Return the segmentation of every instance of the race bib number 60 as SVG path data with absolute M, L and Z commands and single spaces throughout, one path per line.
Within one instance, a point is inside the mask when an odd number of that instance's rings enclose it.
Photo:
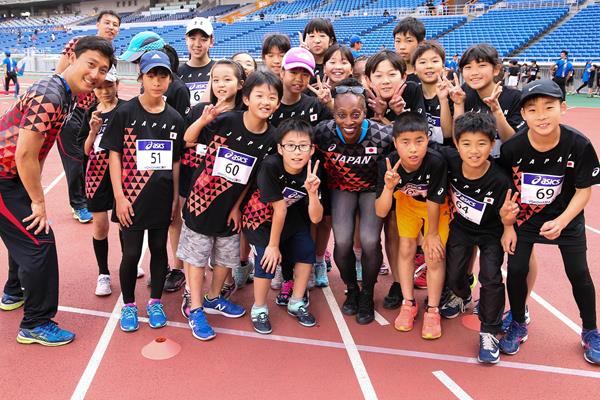
M 217 150 L 216 158 L 213 169 L 212 175 L 222 177 L 231 182 L 243 184 L 247 184 L 253 168 L 257 158 L 240 152 L 235 151 L 225 147 L 219 147 Z
M 521 201 L 526 204 L 539 205 L 546 205 L 552 203 L 554 200 L 561 192 L 564 176 L 546 175 L 530 173 L 522 173 Z
M 136 148 L 137 170 L 172 170 L 172 158 L 173 154 L 172 147 L 172 141 L 168 140 L 136 140 Z

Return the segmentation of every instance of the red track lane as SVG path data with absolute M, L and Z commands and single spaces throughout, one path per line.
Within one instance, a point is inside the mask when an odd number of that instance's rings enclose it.
M 189 398 L 194 397 L 223 398 L 341 398 L 356 399 L 364 397 L 322 290 L 311 291 L 311 309 L 319 321 L 315 328 L 301 328 L 283 309 L 273 303 L 275 292 L 270 292 L 269 303 L 274 335 L 255 339 L 248 316 L 238 319 L 208 316 L 214 327 L 232 331 L 219 331 L 216 340 L 202 344 L 192 337 L 179 311 L 181 292 L 163 295 L 167 316 L 178 325 L 152 331 L 143 321 L 139 332 L 126 334 L 116 328 L 87 393 L 87 398 Z M 462 326 L 460 318 L 443 321 L 444 336 L 435 342 L 420 339 L 422 309 L 413 332 L 403 333 L 394 330 L 393 325 L 398 310 L 384 310 L 381 306 L 392 276 L 381 277 L 376 292 L 376 310 L 392 325 L 382 326 L 375 322 L 368 326 L 359 326 L 352 317 L 344 316 L 378 398 L 456 398 L 431 372 L 442 370 L 474 399 L 519 398 L 586 398 L 599 387 L 600 369 L 583 361 L 577 334 L 534 300 L 528 301 L 533 321 L 530 327 L 530 338 L 515 357 L 502 356 L 502 362 L 522 363 L 521 368 L 553 367 L 572 369 L 569 373 L 591 371 L 595 378 L 510 368 L 501 365 L 489 367 L 471 363 L 478 351 L 478 334 Z M 51 399 L 67 398 L 72 395 L 108 321 L 107 317 L 60 311 L 56 321 L 76 332 L 78 337 L 73 344 L 57 349 L 20 345 L 15 342 L 18 324 L 23 312 L 19 311 L 0 313 L 0 376 L 10 377 L 10 383 L 2 385 L 3 398 L 33 398 L 42 391 Z M 61 180 L 47 195 L 47 203 L 58 245 L 61 277 L 60 286 L 60 305 L 108 313 L 113 310 L 120 291 L 118 280 L 119 248 L 115 226 L 111 225 L 109 264 L 113 278 L 113 295 L 103 299 L 93 295 L 97 271 L 91 243 L 92 225 L 80 225 L 72 219 L 67 199 L 65 179 Z M 557 249 L 537 246 L 540 274 L 534 290 L 578 325 L 579 317 Z M 182 352 L 172 360 L 156 362 L 141 357 L 141 348 L 158 336 L 166 336 L 182 345 Z M 564 121 L 588 134 L 600 150 L 600 138 L 590 129 L 600 112 L 587 109 L 570 109 Z M 587 230 L 590 268 L 595 282 L 599 286 L 600 235 Z M 53 149 L 45 166 L 43 185 L 49 184 L 63 171 L 57 153 Z M 586 211 L 587 225 L 600 229 L 599 199 L 596 193 Z M 138 281 L 136 294 L 141 316 L 145 316 L 144 305 L 150 294 L 144 279 Z M 343 286 L 335 268 L 330 275 L 332 290 L 339 305 L 344 301 Z M 248 309 L 252 304 L 252 289 L 249 285 L 235 294 L 235 300 Z M 6 256 L 0 256 L 0 282 L 6 279 Z M 131 96 L 138 89 L 129 84 L 124 90 Z M 417 297 L 421 305 L 426 292 L 419 289 Z M 143 266 L 147 273 L 149 254 L 145 255 Z M 304 343 L 289 343 L 299 338 L 310 340 Z M 0 254 L 5 254 L 5 248 L 0 243 Z M 15 373 L 15 367 L 28 373 Z M 445 360 L 430 360 L 438 356 Z

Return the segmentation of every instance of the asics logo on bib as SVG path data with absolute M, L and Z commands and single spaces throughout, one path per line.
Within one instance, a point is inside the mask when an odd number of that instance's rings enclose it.
M 538 186 L 556 186 L 561 184 L 562 182 L 562 177 L 548 176 L 541 175 L 537 175 L 532 178 L 530 182 L 524 182 L 526 183 Z
M 227 152 L 229 153 L 225 153 L 224 156 L 226 159 L 230 159 L 233 161 L 239 162 L 244 164 L 247 163 L 248 159 L 247 157 L 244 157 L 236 154 L 232 152 Z
M 464 203 L 465 203 L 472 207 L 475 207 L 479 204 L 477 203 L 471 199 L 465 196 L 461 193 L 455 193 L 457 194 L 457 198 Z
M 138 146 L 139 149 L 148 150 L 171 150 L 171 142 L 169 141 L 163 141 L 141 140 Z

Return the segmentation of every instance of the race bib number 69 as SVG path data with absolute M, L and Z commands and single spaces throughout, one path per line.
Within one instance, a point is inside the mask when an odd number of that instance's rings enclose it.
M 240 152 L 235 151 L 225 147 L 218 147 L 212 174 L 214 176 L 219 176 L 224 178 L 231 182 L 243 184 L 247 184 L 254 165 L 257 158 Z
M 522 173 L 521 201 L 526 204 L 539 205 L 546 205 L 552 203 L 557 196 L 561 193 L 564 176 L 548 175 L 529 173 Z
M 172 147 L 172 141 L 168 140 L 136 140 L 136 148 L 137 170 L 172 170 L 172 158 L 173 154 Z

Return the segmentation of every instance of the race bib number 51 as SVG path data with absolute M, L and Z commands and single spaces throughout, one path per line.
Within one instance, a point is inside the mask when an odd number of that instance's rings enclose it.
M 240 152 L 235 151 L 225 147 L 219 147 L 217 150 L 216 158 L 213 169 L 212 175 L 222 177 L 231 182 L 243 184 L 247 184 L 254 165 L 257 158 Z
M 136 140 L 136 148 L 137 170 L 171 170 L 173 153 L 172 148 L 172 141 L 168 140 Z
M 522 173 L 521 201 L 526 204 L 539 205 L 546 205 L 552 203 L 554 200 L 561 192 L 564 176 L 546 175 L 530 173 Z

